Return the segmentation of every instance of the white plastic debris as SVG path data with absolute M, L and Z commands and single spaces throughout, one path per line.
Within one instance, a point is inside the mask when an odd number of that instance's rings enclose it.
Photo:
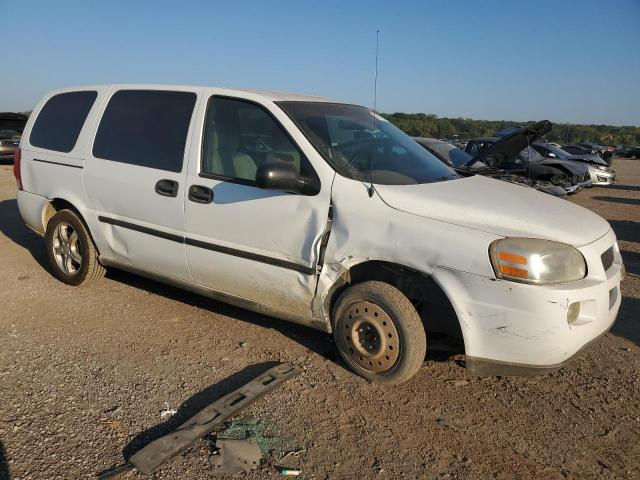
M 164 410 L 161 411 L 160 416 L 163 420 L 171 417 L 177 413 L 177 410 L 171 408 L 168 402 L 164 402 Z

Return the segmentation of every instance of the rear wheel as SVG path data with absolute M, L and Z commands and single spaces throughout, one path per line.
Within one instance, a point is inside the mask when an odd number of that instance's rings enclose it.
M 634 154 L 633 156 L 632 154 L 630 158 L 634 160 L 636 160 L 638 157 Z
M 397 384 L 406 381 L 418 371 L 424 360 L 426 352 L 426 335 L 421 319 L 409 299 L 393 286 L 379 281 L 369 281 L 349 287 L 341 294 L 336 303 L 333 316 L 334 322 L 334 336 L 339 353 L 344 360 L 354 372 L 372 382 L 386 384 Z
M 94 281 L 102 277 L 105 271 L 104 267 L 99 264 L 97 250 L 84 224 L 77 214 L 70 210 L 61 210 L 54 215 L 48 223 L 45 238 L 48 260 L 55 277 L 67 284 L 76 286 Z

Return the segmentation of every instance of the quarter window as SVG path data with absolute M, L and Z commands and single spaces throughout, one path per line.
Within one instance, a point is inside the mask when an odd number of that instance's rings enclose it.
M 74 91 L 53 96 L 46 103 L 41 110 L 34 124 L 28 141 L 32 146 L 64 153 L 71 152 L 74 148 L 83 125 L 97 97 L 97 91 Z
M 306 158 L 281 127 L 265 109 L 251 102 L 222 97 L 211 97 L 207 108 L 203 138 L 201 173 L 240 183 L 254 184 L 258 167 L 264 163 L 275 162 L 290 162 L 294 164 L 301 175 L 316 175 Z
M 102 117 L 93 146 L 93 155 L 98 158 L 135 165 L 174 172 L 182 172 L 184 152 L 189 126 L 196 100 L 196 94 L 191 92 L 148 90 L 122 90 L 115 93 L 111 98 Z

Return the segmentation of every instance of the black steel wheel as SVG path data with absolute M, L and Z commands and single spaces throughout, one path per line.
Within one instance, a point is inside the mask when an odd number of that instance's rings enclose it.
M 396 288 L 383 282 L 369 281 L 349 287 L 339 297 L 335 305 L 333 318 L 334 328 L 334 337 L 339 353 L 352 370 L 361 376 L 375 383 L 395 384 L 404 382 L 413 376 L 423 363 L 426 352 L 426 335 L 421 319 L 411 302 Z

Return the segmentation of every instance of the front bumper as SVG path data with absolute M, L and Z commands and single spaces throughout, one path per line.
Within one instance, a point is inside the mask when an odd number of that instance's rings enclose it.
M 464 339 L 469 373 L 479 375 L 534 374 L 561 367 L 591 342 L 608 331 L 614 322 L 621 302 L 620 282 L 622 271 L 622 261 L 615 243 L 615 235 L 610 231 L 605 236 L 586 246 L 579 248 L 587 261 L 588 275 L 584 280 L 561 285 L 538 286 L 493 279 L 458 271 L 439 269 L 433 275 L 448 294 L 458 316 Z M 613 245 L 614 259 L 612 265 L 605 271 L 601 255 Z M 580 301 L 580 313 L 577 319 L 570 323 L 567 316 L 569 305 Z
M 9 146 L 0 146 L 0 160 L 6 160 L 13 161 L 14 153 L 17 149 L 17 147 Z
M 571 194 L 576 193 L 584 188 L 592 186 L 592 182 L 590 178 L 589 180 L 582 182 L 574 184 L 568 187 L 564 187 L 568 194 Z
M 590 168 L 590 173 L 592 185 L 598 186 L 609 185 L 613 184 L 616 178 L 616 174 L 614 170 L 608 171 L 601 171 L 594 168 Z

